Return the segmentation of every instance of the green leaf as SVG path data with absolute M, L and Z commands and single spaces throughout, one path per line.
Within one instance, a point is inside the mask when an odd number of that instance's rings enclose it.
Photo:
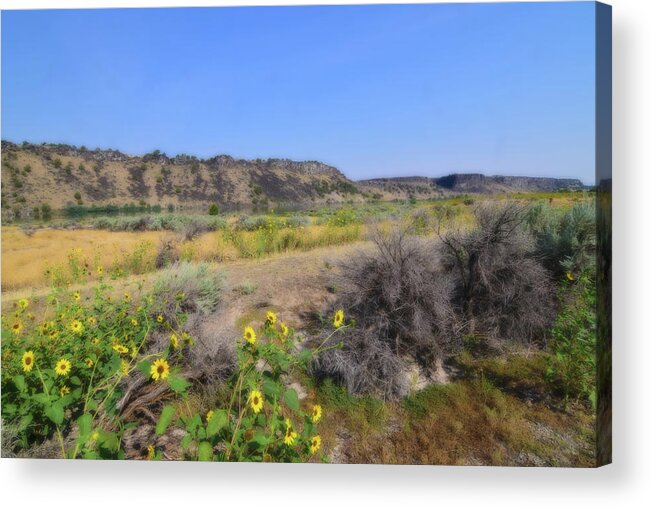
M 51 397 L 48 395 L 44 393 L 38 393 L 32 396 L 35 401 L 44 405 L 46 405 L 50 403 Z
M 19 431 L 23 431 L 25 429 L 29 426 L 33 419 L 33 415 L 31 414 L 27 414 L 21 418 L 19 423 L 18 428 Z
M 206 430 L 207 436 L 211 437 L 218 433 L 228 422 L 228 416 L 225 410 L 215 410 L 211 419 L 208 423 Z
M 253 442 L 257 443 L 260 447 L 264 447 L 268 444 L 270 439 L 265 434 L 261 433 L 257 433 L 252 440 Z
M 139 363 L 138 362 L 137 368 L 147 379 L 151 374 L 151 367 L 152 363 L 149 361 L 144 360 Z
M 94 411 L 97 410 L 97 403 L 93 398 L 89 399 L 87 405 L 87 410 L 92 411 L 90 410 Z
M 202 423 L 201 417 L 197 414 L 195 414 L 186 424 L 186 428 L 189 433 L 193 433 Z
M 597 405 L 597 394 L 595 390 L 592 390 L 589 395 L 589 399 L 591 403 L 593 409 L 596 409 Z
M 11 404 L 3 403 L 2 406 L 2 412 L 4 416 L 12 416 L 17 413 L 18 407 L 16 404 Z
M 109 375 L 113 375 L 119 371 L 121 365 L 121 361 L 120 357 L 116 352 L 111 358 L 107 365 L 108 369 Z
M 304 349 L 298 356 L 298 360 L 302 362 L 307 362 L 312 356 L 312 350 L 308 349 Z
M 24 392 L 26 389 L 25 379 L 23 375 L 16 375 L 13 379 L 14 383 L 16 387 L 20 392 Z
M 268 398 L 276 398 L 280 397 L 281 391 L 280 387 L 277 382 L 270 380 L 266 380 L 262 385 L 262 390 L 264 395 Z
M 192 435 L 191 434 L 187 434 L 182 438 L 180 443 L 182 448 L 185 450 L 187 450 L 193 439 Z
M 158 436 L 164 434 L 168 427 L 171 422 L 173 416 L 175 412 L 174 408 L 170 405 L 166 405 L 163 410 L 159 419 L 156 426 L 155 432 Z
M 295 411 L 298 411 L 300 407 L 299 405 L 299 401 L 297 393 L 294 389 L 288 389 L 285 393 L 284 400 L 288 407 Z
M 198 457 L 199 461 L 211 461 L 213 456 L 213 452 L 212 445 L 208 442 L 204 441 L 199 444 L 198 451 Z
M 62 405 L 55 402 L 45 409 L 45 414 L 57 425 L 61 425 L 64 419 L 64 409 Z
M 92 417 L 90 413 L 85 413 L 77 419 L 77 423 L 79 427 L 79 433 L 81 437 L 86 437 L 91 434 L 92 424 Z
M 110 451 L 115 452 L 119 450 L 119 440 L 117 434 L 110 432 L 104 432 L 100 437 L 99 441 L 101 446 L 102 447 Z
M 191 384 L 191 383 L 182 377 L 175 375 L 173 375 L 168 378 L 168 384 L 173 391 L 180 394 L 185 393 L 187 389 Z

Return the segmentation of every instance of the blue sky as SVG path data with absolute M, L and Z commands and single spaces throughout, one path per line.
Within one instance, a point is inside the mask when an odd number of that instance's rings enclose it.
M 187 153 L 205 157 L 223 153 L 243 158 L 281 157 L 323 161 L 337 166 L 353 179 L 405 175 L 437 176 L 454 172 L 571 177 L 594 183 L 594 3 L 532 3 L 357 6 L 15 11 L 2 11 L 2 138 L 14 141 L 57 142 L 118 149 L 136 155 L 159 149 L 169 154 Z

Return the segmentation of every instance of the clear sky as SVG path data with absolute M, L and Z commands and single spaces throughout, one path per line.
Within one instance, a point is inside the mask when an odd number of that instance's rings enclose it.
M 186 153 L 204 157 L 224 153 L 243 158 L 287 158 L 324 161 L 338 167 L 353 179 L 405 175 L 439 176 L 453 172 L 571 177 L 594 183 L 594 34 L 595 18 L 593 2 L 460 4 L 425 5 L 12 11 L 2 11 L 2 138 L 18 142 L 57 142 L 116 149 L 135 155 L 159 149 L 169 154 Z

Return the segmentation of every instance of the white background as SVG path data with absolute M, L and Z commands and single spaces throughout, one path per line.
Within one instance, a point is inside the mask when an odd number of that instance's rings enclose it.
M 649 373 L 651 369 L 651 347 L 649 291 L 649 248 L 651 187 L 649 150 L 651 143 L 650 107 L 651 7 L 650 0 L 613 0 L 614 83 L 613 124 L 614 156 L 614 366 L 614 464 L 597 470 L 488 468 L 482 467 L 225 464 L 0 460 L 0 500 L 6 505 L 32 506 L 42 502 L 48 506 L 87 504 L 98 505 L 216 505 L 224 504 L 295 505 L 407 505 L 550 506 L 651 505 L 651 441 Z M 104 7 L 218 5 L 217 1 L 147 0 L 124 1 L 80 0 L 20 1 L 0 0 L 0 8 Z M 220 3 L 231 5 L 346 3 L 372 3 L 363 1 L 315 1 L 236 0 Z

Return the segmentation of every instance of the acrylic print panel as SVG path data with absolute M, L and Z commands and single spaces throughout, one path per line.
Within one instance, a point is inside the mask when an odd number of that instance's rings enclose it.
M 7 11 L 2 13 L 2 456 L 40 458 L 593 467 L 610 462 L 610 266 L 611 110 L 610 6 L 590 2 Z

